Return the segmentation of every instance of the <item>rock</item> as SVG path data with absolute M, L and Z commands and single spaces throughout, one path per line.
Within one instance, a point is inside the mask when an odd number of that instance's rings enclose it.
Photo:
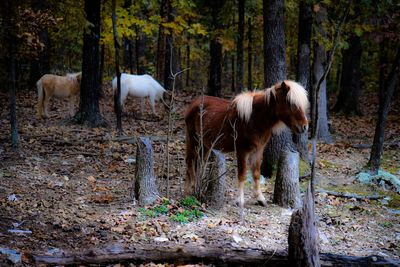
M 156 242 L 166 242 L 170 240 L 166 237 L 161 236 L 159 237 L 155 237 L 154 240 Z

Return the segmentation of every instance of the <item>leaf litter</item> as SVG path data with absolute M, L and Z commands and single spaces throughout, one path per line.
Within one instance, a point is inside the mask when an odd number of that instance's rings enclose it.
M 270 250 L 287 250 L 287 235 L 291 212 L 271 203 L 274 182 L 268 179 L 262 189 L 270 203 L 267 208 L 256 206 L 252 194 L 252 184 L 246 185 L 245 217 L 241 219 L 237 208 L 234 204 L 236 196 L 235 163 L 231 156 L 227 156 L 228 172 L 227 200 L 222 211 L 204 213 L 205 217 L 184 224 L 173 221 L 165 214 L 143 218 L 138 206 L 133 206 L 130 197 L 135 168 L 136 146 L 134 142 L 119 141 L 115 129 L 111 92 L 109 87 L 106 92 L 107 99 L 101 99 L 101 110 L 111 126 L 107 129 L 98 128 L 90 129 L 77 125 L 66 124 L 67 110 L 65 103 L 54 101 L 51 110 L 52 118 L 44 121 L 34 118 L 36 97 L 33 91 L 18 91 L 18 116 L 20 131 L 20 149 L 14 152 L 8 145 L 9 126 L 6 109 L 0 112 L 0 176 L 2 181 L 0 188 L 0 243 L 8 249 L 44 254 L 59 251 L 79 252 L 88 247 L 102 247 L 117 243 L 126 248 L 139 244 L 155 243 L 225 245 L 244 248 L 256 248 Z M 361 256 L 375 254 L 399 259 L 400 235 L 400 216 L 378 201 L 360 201 L 332 196 L 318 192 L 316 205 L 322 252 L 345 254 Z M 335 191 L 342 190 L 359 193 L 372 194 L 380 188 L 358 184 L 353 178 L 368 161 L 369 150 L 353 148 L 352 143 L 372 143 L 371 119 L 374 114 L 367 114 L 348 120 L 340 116 L 332 116 L 332 122 L 337 142 L 330 145 L 318 144 L 319 162 L 317 175 L 319 187 Z M 163 119 L 158 122 L 136 121 L 131 112 L 138 112 L 134 99 L 130 99 L 125 108 L 128 115 L 123 117 L 124 134 L 129 137 L 150 136 L 154 150 L 155 168 L 158 184 L 162 194 L 166 193 L 166 169 L 165 162 L 167 117 L 161 107 L 157 108 L 159 115 L 164 113 Z M 182 197 L 182 182 L 185 174 L 183 113 L 185 104 L 193 98 L 193 94 L 180 92 L 177 97 L 177 110 L 174 131 L 170 145 L 171 159 L 170 200 L 179 201 Z M 395 139 L 400 127 L 398 123 L 388 123 L 388 143 Z M 392 156 L 388 165 L 395 166 L 400 159 Z M 18 234 L 8 231 L 14 229 L 32 232 L 28 234 Z M 7 97 L 1 97 L 0 106 L 6 106 Z M 366 136 L 361 136 L 354 128 L 362 128 Z M 384 152 L 393 153 L 393 147 Z M 154 264 L 148 266 L 171 266 Z

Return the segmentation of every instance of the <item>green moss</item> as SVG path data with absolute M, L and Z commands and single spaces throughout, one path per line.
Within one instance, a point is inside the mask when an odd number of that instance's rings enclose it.
M 390 198 L 391 198 L 388 203 L 388 207 L 396 209 L 399 209 L 400 207 L 400 195 L 396 194 L 390 194 Z

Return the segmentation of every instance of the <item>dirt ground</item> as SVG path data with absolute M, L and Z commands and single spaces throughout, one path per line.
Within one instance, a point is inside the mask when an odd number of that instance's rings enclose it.
M 205 212 L 205 217 L 196 221 L 184 224 L 174 222 L 164 215 L 147 219 L 132 202 L 130 196 L 135 167 L 136 145 L 128 140 L 118 140 L 115 130 L 115 122 L 111 95 L 108 88 L 105 99 L 100 100 L 102 113 L 109 123 L 109 127 L 92 129 L 67 123 L 67 104 L 59 100 L 52 101 L 51 118 L 46 120 L 35 118 L 36 91 L 18 91 L 17 111 L 20 140 L 20 148 L 14 152 L 9 145 L 8 95 L 0 93 L 0 218 L 0 247 L 39 254 L 50 254 L 64 252 L 80 252 L 88 248 L 117 246 L 127 248 L 140 244 L 163 242 L 167 244 L 216 244 L 237 247 L 282 251 L 286 251 L 288 227 L 292 211 L 279 207 L 272 203 L 273 181 L 269 180 L 263 185 L 263 191 L 270 205 L 266 208 L 257 206 L 252 196 L 251 183 L 246 186 L 246 204 L 243 218 L 239 217 L 238 208 L 234 205 L 236 192 L 235 165 L 231 157 L 227 160 L 229 187 L 226 193 L 226 204 L 221 212 Z M 362 185 L 354 180 L 354 175 L 361 170 L 368 160 L 370 149 L 354 148 L 353 144 L 371 144 L 375 125 L 377 101 L 370 95 L 362 99 L 364 116 L 350 118 L 335 116 L 331 117 L 334 144 L 318 144 L 318 188 L 341 192 L 347 191 L 363 195 L 372 195 L 377 192 L 391 197 L 375 201 L 346 199 L 323 193 L 317 195 L 316 211 L 322 252 L 362 256 L 374 254 L 396 259 L 400 259 L 400 206 L 394 201 L 398 195 L 390 191 L 374 186 Z M 157 180 L 162 195 L 166 197 L 166 147 L 167 115 L 158 121 L 135 120 L 131 111 L 140 112 L 139 100 L 130 98 L 126 106 L 127 115 L 123 119 L 124 134 L 129 137 L 140 136 L 151 136 L 153 145 Z M 182 181 L 185 173 L 183 109 L 195 95 L 181 92 L 177 98 L 177 107 L 173 114 L 173 131 L 170 146 L 171 164 L 170 201 L 178 201 L 182 196 Z M 400 114 L 397 105 L 390 114 L 385 139 L 387 144 L 383 158 L 383 167 L 400 176 L 400 155 L 399 150 Z M 10 229 L 29 230 L 25 233 L 9 232 Z M 159 103 L 156 108 L 160 116 L 164 113 Z M 142 116 L 150 117 L 146 111 Z

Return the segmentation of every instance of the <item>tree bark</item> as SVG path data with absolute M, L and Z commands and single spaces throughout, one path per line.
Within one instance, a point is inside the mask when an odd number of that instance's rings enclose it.
M 146 40 L 146 36 L 142 34 L 136 29 L 135 49 L 135 57 L 136 67 L 136 71 L 138 75 L 141 75 L 146 73 L 145 62 L 145 52 Z
M 243 89 L 244 66 L 244 55 L 243 42 L 244 38 L 245 22 L 245 0 L 238 0 L 238 28 L 237 49 L 237 64 L 236 73 L 237 71 L 236 77 L 237 81 L 236 84 L 236 88 L 235 92 L 238 93 L 242 91 Z
M 191 85 L 190 82 L 190 64 L 190 39 L 188 39 L 186 46 L 186 56 L 185 54 L 186 60 L 186 79 L 185 86 L 188 87 Z
M 7 0 L 3 3 L 3 7 L 1 10 L 3 21 L 4 34 L 3 36 L 6 49 L 5 57 L 7 72 L 8 77 L 6 83 L 9 91 L 10 125 L 10 133 L 11 145 L 13 148 L 17 148 L 19 144 L 18 130 L 16 110 L 16 62 L 18 41 L 14 31 L 15 27 L 15 23 L 12 18 L 15 18 L 16 10 L 18 2 L 11 0 Z
M 85 0 L 84 5 L 84 9 L 87 21 L 91 24 L 85 32 L 84 30 L 83 41 L 82 75 L 79 112 L 73 117 L 79 124 L 87 124 L 91 127 L 96 127 L 100 126 L 104 127 L 108 125 L 100 113 L 99 104 L 99 49 L 100 27 L 100 1 L 94 0 Z
M 359 100 L 361 88 L 360 86 L 361 70 L 361 58 L 362 54 L 361 39 L 358 35 L 353 34 L 348 41 L 350 45 L 348 49 L 343 52 L 342 61 L 341 87 L 334 109 L 335 112 L 342 112 L 347 115 L 361 115 L 359 104 Z
M 151 262 L 158 263 L 172 263 L 177 265 L 198 263 L 207 264 L 212 264 L 218 266 L 296 266 L 289 263 L 286 253 L 282 251 L 268 251 L 256 249 L 240 248 L 233 247 L 228 244 L 224 244 L 220 246 L 216 246 L 192 244 L 145 245 L 137 244 L 133 249 L 119 250 L 98 250 L 92 249 L 87 251 L 74 254 L 67 254 L 46 256 L 25 253 L 23 258 L 24 264 L 37 265 L 88 265 L 95 264 L 99 265 L 131 263 L 136 264 L 147 263 Z M 350 256 L 324 253 L 320 255 L 321 266 L 347 266 L 351 267 L 366 266 L 385 266 L 392 267 L 399 266 L 399 262 L 391 259 L 386 259 L 381 256 L 370 256 L 364 257 Z
M 310 3 L 304 0 L 301 0 L 299 6 L 299 20 L 298 39 L 297 62 L 297 67 L 296 80 L 308 91 L 310 75 L 310 71 L 311 67 L 310 65 L 311 59 L 310 60 L 311 52 L 311 43 L 312 23 L 313 19 L 312 14 L 312 7 Z
M 105 45 L 103 43 L 100 48 L 100 62 L 99 79 L 99 96 L 100 98 L 104 98 L 103 82 L 104 66 L 105 49 Z
M 283 207 L 290 208 L 298 208 L 301 206 L 301 202 L 299 184 L 299 153 L 292 151 L 288 149 L 284 149 L 281 153 L 279 160 L 278 167 L 278 171 L 276 177 L 275 185 L 273 202 Z
M 208 184 L 207 184 L 204 196 L 205 196 L 205 201 L 211 209 L 217 210 L 222 209 L 225 203 L 226 171 L 225 156 L 220 152 L 216 150 L 212 150 L 210 169 L 208 180 Z
M 252 92 L 253 88 L 252 68 L 253 64 L 253 40 L 252 33 L 253 27 L 251 17 L 249 17 L 248 20 L 248 86 L 247 90 Z
M 121 77 L 119 61 L 119 49 L 118 36 L 116 24 L 116 0 L 112 0 L 112 18 L 113 32 L 114 38 L 115 60 L 115 68 L 117 80 L 117 90 L 115 94 L 114 92 L 114 110 L 116 115 L 117 121 L 117 130 L 120 135 L 121 135 L 123 131 L 122 126 L 122 118 L 121 97 Z
M 319 92 L 319 96 L 313 97 L 314 91 L 312 89 L 311 96 L 311 101 L 317 98 L 318 104 L 318 126 L 317 133 L 318 139 L 327 143 L 332 143 L 332 138 L 329 131 L 328 122 L 327 98 L 326 91 L 326 79 L 324 79 L 321 84 Z M 323 75 L 327 64 L 327 57 L 325 47 L 321 44 L 316 41 L 314 44 L 314 53 L 313 72 L 314 82 L 313 87 L 316 88 L 319 81 Z M 317 30 L 318 30 L 321 36 L 326 37 L 326 31 L 322 28 L 323 23 L 327 18 L 327 11 L 325 7 L 321 5 L 320 9 L 316 15 L 315 19 L 318 26 Z M 313 112 L 311 109 L 311 113 Z
M 289 260 L 290 266 L 296 266 L 300 267 L 307 266 L 321 266 L 319 253 L 318 236 L 318 232 L 316 226 L 314 199 L 311 190 L 311 184 L 310 182 L 303 202 L 303 207 L 292 214 L 289 230 L 288 240 L 289 246 Z
M 39 37 L 39 41 L 44 45 L 42 50 L 39 53 L 37 58 L 31 60 L 30 66 L 30 70 L 29 85 L 36 88 L 36 82 L 45 74 L 50 72 L 50 68 L 49 51 L 50 41 L 48 32 L 48 28 L 44 28 L 39 31 L 38 35 Z M 48 8 L 48 4 L 44 1 L 36 0 L 32 2 L 32 8 L 36 11 L 44 11 Z
M 284 20 L 284 0 L 275 0 L 271 1 L 263 0 L 263 17 L 264 23 L 263 30 L 264 52 L 264 87 L 267 88 L 272 86 L 278 82 L 284 80 L 286 76 L 286 64 L 285 43 Z M 288 145 L 290 147 L 294 147 L 290 130 L 286 129 L 278 135 L 272 134 L 271 138 L 264 151 L 263 160 L 261 168 L 261 173 L 266 177 L 272 177 L 273 166 L 277 163 L 281 150 Z
M 392 67 L 392 69 L 385 83 L 384 88 L 380 88 L 379 100 L 378 119 L 375 130 L 373 145 L 371 149 L 371 153 L 368 165 L 370 170 L 373 174 L 377 174 L 380 167 L 382 152 L 383 152 L 384 134 L 387 118 L 389 112 L 390 104 L 392 98 L 395 90 L 398 85 L 399 81 L 400 57 L 400 48 L 398 48 Z
M 212 32 L 213 32 L 210 42 L 210 58 L 209 71 L 208 90 L 208 94 L 214 96 L 220 96 L 222 87 L 221 85 L 222 69 L 222 45 L 219 40 L 221 33 L 219 32 L 223 29 L 223 25 L 220 18 L 220 14 L 222 10 L 226 0 L 214 1 L 210 0 L 212 1 L 207 1 L 207 3 L 211 9 Z
M 264 25 L 263 29 L 264 53 L 264 87 L 267 88 L 286 78 L 286 65 L 285 42 L 284 19 L 284 0 L 263 0 L 263 15 Z
M 159 197 L 159 193 L 156 184 L 156 178 L 154 172 L 153 150 L 149 139 L 141 137 L 137 139 L 137 148 L 136 165 L 135 180 L 133 186 L 133 201 L 138 201 L 139 205 L 149 205 L 154 203 Z

